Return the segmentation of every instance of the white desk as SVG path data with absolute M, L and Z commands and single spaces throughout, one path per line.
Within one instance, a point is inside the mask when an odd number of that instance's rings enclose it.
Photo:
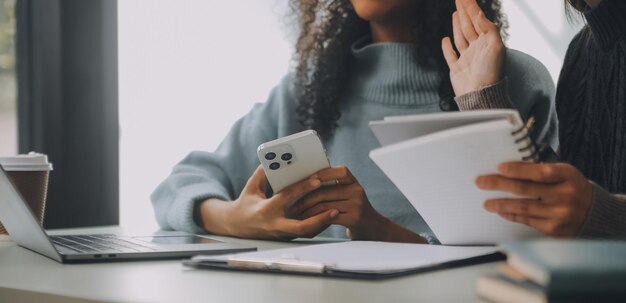
M 0 302 L 219 302 L 270 302 L 275 303 L 286 302 L 471 302 L 480 300 L 475 294 L 475 279 L 482 274 L 496 272 L 496 263 L 490 263 L 418 274 L 382 281 L 365 281 L 269 274 L 200 270 L 184 268 L 179 261 L 149 261 L 64 265 L 20 247 L 6 238 L 0 241 Z M 303 243 L 289 243 L 245 240 L 216 237 L 215 238 L 257 246 L 260 250 L 301 245 Z M 49 233 L 110 233 L 119 228 L 91 228 L 56 231 Z

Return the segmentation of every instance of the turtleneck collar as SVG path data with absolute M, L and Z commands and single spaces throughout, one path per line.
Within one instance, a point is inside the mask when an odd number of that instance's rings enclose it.
M 371 37 L 364 37 L 353 44 L 352 51 L 354 58 L 354 70 L 351 87 L 354 94 L 369 102 L 403 106 L 412 106 L 425 105 L 439 102 L 438 93 L 440 78 L 437 71 L 427 69 L 418 65 L 415 57 L 416 53 L 414 45 L 406 43 L 372 43 Z
M 625 39 L 626 39 L 626 0 L 604 0 L 596 7 L 585 12 L 586 19 L 595 39 L 603 50 L 609 50 L 613 48 L 616 43 Z

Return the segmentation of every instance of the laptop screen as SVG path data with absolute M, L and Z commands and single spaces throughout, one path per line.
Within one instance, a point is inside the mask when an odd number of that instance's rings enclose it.
M 61 262 L 61 258 L 31 210 L 13 184 L 4 169 L 0 166 L 0 220 L 9 234 L 19 245 Z

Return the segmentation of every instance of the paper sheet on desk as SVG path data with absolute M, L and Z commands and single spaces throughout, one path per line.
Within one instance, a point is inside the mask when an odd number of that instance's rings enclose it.
M 497 252 L 497 247 L 474 247 L 442 246 L 422 244 L 408 244 L 358 241 L 351 241 L 341 243 L 323 244 L 300 247 L 230 255 L 214 256 L 195 256 L 191 262 L 211 262 L 220 261 L 227 262 L 231 260 L 254 260 L 272 262 L 283 260 L 296 260 L 321 264 L 331 270 L 359 273 L 389 273 L 400 272 L 483 256 Z

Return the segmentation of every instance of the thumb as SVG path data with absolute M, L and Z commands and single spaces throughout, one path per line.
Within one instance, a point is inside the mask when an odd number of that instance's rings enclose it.
M 254 194 L 258 194 L 265 195 L 265 189 L 267 181 L 267 178 L 264 171 L 263 166 L 259 165 L 247 182 L 246 187 L 245 185 L 244 192 Z
M 324 212 L 304 220 L 285 219 L 281 220 L 283 230 L 292 236 L 299 237 L 313 237 L 321 232 L 330 225 L 335 218 L 339 215 L 339 211 L 335 209 L 331 209 Z

